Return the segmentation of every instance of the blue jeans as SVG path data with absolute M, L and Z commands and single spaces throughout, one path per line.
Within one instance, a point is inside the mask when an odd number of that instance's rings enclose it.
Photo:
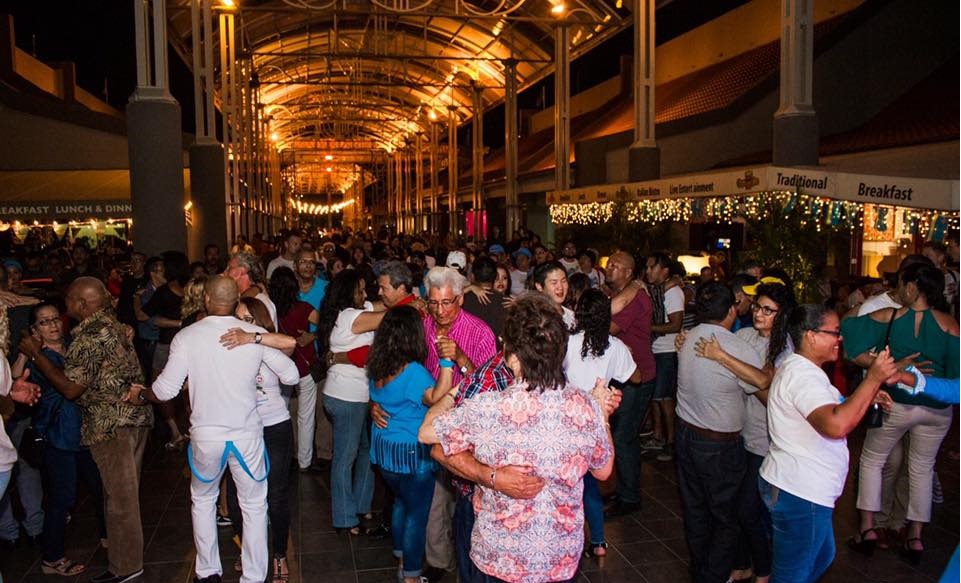
M 589 472 L 584 476 L 583 497 L 585 519 L 588 525 L 590 534 L 589 542 L 592 547 L 605 542 L 604 519 L 604 503 L 600 492 L 598 480 Z
M 640 502 L 640 476 L 641 454 L 639 433 L 654 391 L 654 380 L 638 384 L 611 382 L 612 385 L 623 391 L 623 397 L 619 407 L 610 418 L 615 456 L 617 483 L 616 491 L 620 502 L 627 504 L 636 504 Z
M 764 458 L 759 455 L 746 451 L 747 467 L 738 496 L 738 519 L 741 529 L 738 558 L 734 568 L 741 569 L 753 569 L 754 574 L 759 577 L 769 576 L 771 570 L 772 553 L 771 540 L 771 517 L 761 497 L 758 486 L 759 470 Z
M 770 583 L 812 583 L 818 580 L 832 563 L 835 555 L 835 545 L 832 521 L 833 509 L 805 500 L 780 489 L 759 478 L 758 482 L 761 496 L 770 512 L 773 525 L 773 566 Z
M 655 353 L 654 356 L 656 369 L 655 386 L 653 400 L 657 401 L 668 400 L 674 400 L 676 397 L 678 361 L 676 352 L 668 352 L 664 353 Z
M 36 536 L 42 533 L 44 521 L 42 476 L 40 470 L 31 466 L 21 459 L 17 463 L 15 467 L 17 471 L 15 476 L 20 502 L 24 512 L 24 520 L 19 524 L 14 515 L 12 501 L 9 495 L 0 498 L 0 540 L 15 541 L 19 538 L 21 525 L 28 536 Z M 13 446 L 19 448 L 23 434 L 30 422 L 27 418 L 13 425 L 10 435 Z
M 690 570 L 693 583 L 725 583 L 734 565 L 738 548 L 739 530 L 737 519 L 738 492 L 746 469 L 746 453 L 739 435 L 727 440 L 717 440 L 704 436 L 679 419 L 676 429 L 676 456 L 685 534 L 690 556 Z
M 332 521 L 335 528 L 351 528 L 359 524 L 358 516 L 370 512 L 374 488 L 374 478 L 370 463 L 369 451 L 370 447 L 368 409 L 367 403 L 345 401 L 325 395 L 324 406 L 330 418 L 333 431 L 333 456 L 331 466 Z
M 472 495 L 463 495 L 458 492 L 455 504 L 453 523 L 454 539 L 459 583 L 484 583 L 486 575 L 479 570 L 470 558 L 471 540 L 475 517 L 472 501 Z
M 65 534 L 68 514 L 74 506 L 76 500 L 78 475 L 84 481 L 93 501 L 98 530 L 99 538 L 107 538 L 103 486 L 99 470 L 89 450 L 73 451 L 61 450 L 48 443 L 44 457 L 44 469 L 47 480 L 47 508 L 44 520 L 42 543 L 43 550 L 42 559 L 54 563 L 65 556 Z
M 394 555 L 403 558 L 403 568 L 402 572 L 404 577 L 419 577 L 422 571 L 428 518 L 433 497 L 435 480 L 434 472 L 427 472 L 412 474 L 396 473 L 381 469 L 382 477 L 395 496 L 391 520 Z

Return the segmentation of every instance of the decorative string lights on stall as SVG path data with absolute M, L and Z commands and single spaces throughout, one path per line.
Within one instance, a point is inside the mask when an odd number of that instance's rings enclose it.
M 349 206 L 354 204 L 354 199 L 350 199 L 339 203 L 327 205 L 305 203 L 301 201 L 290 199 L 291 207 L 301 214 L 324 215 L 339 212 Z
M 901 234 L 929 233 L 938 238 L 948 229 L 959 226 L 959 213 L 866 204 L 850 201 L 845 201 L 787 191 L 770 191 L 741 195 L 675 198 L 621 202 L 595 202 L 583 204 L 556 204 L 550 206 L 550 217 L 555 224 L 595 225 L 609 222 L 617 211 L 630 223 L 652 224 L 666 221 L 683 222 L 712 221 L 729 224 L 740 218 L 755 221 L 764 221 L 776 213 L 785 216 L 796 216 L 802 225 L 812 224 L 818 229 L 848 229 L 864 226 L 866 209 L 874 222 L 874 228 L 882 232 L 894 227 L 894 214 L 900 215 Z

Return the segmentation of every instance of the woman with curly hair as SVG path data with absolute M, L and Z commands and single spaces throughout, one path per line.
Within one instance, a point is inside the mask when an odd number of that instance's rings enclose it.
M 191 278 L 183 288 L 184 294 L 181 312 L 182 327 L 185 327 L 205 317 L 204 292 L 205 286 L 208 279 L 206 275 L 199 275 Z
M 628 381 L 634 374 L 637 367 L 626 344 L 617 338 L 610 335 L 611 315 L 611 302 L 602 291 L 589 287 L 581 294 L 575 310 L 576 322 L 567 345 L 567 353 L 564 365 L 569 383 L 586 392 L 591 392 L 599 378 L 607 385 L 613 378 L 622 383 Z M 590 540 L 585 554 L 590 557 L 606 556 L 607 545 L 604 533 L 604 506 L 597 480 L 589 473 L 584 476 L 584 512 L 590 532 Z
M 474 500 L 476 519 L 472 533 L 470 558 L 481 572 L 499 580 L 514 582 L 574 581 L 583 547 L 583 476 L 589 471 L 598 479 L 607 479 L 613 468 L 613 447 L 607 418 L 618 402 L 617 394 L 599 385 L 590 395 L 568 383 L 563 368 L 569 334 L 555 303 L 540 293 L 524 294 L 509 308 L 503 336 L 505 361 L 515 379 L 503 392 L 492 391 L 479 394 L 452 409 L 453 399 L 443 399 L 429 411 L 418 435 L 421 443 L 440 443 L 448 456 L 467 451 L 472 452 L 476 465 L 472 473 L 478 488 Z M 512 499 L 496 490 L 498 471 L 514 463 L 529 466 L 532 473 L 544 481 L 543 489 L 531 499 Z
M 374 480 L 370 465 L 368 423 L 369 382 L 365 369 L 349 364 L 334 363 L 328 370 L 323 392 L 324 407 L 330 418 L 333 430 L 333 453 L 331 467 L 332 524 L 337 530 L 356 535 L 363 533 L 358 516 L 370 513 L 373 494 Z M 345 269 L 336 275 L 328 288 L 320 309 L 317 337 L 320 354 L 345 352 L 372 344 L 374 333 L 384 316 L 384 311 L 375 312 L 371 303 L 366 301 L 364 276 L 359 270 Z
M 770 538 L 770 517 L 758 491 L 758 472 L 769 447 L 766 403 L 768 391 L 777 368 L 786 357 L 795 352 L 788 333 L 788 319 L 796 304 L 792 290 L 780 280 L 743 287 L 744 292 L 755 296 L 751 307 L 753 315 L 753 327 L 740 328 L 735 334 L 753 347 L 764 359 L 764 367 L 759 369 L 734 357 L 725 351 L 716 339 L 700 338 L 695 346 L 695 352 L 700 356 L 712 359 L 731 371 L 740 379 L 757 387 L 759 391 L 745 397 L 746 414 L 742 435 L 747 455 L 747 470 L 742 481 L 739 493 L 738 519 L 741 526 L 741 534 L 738 557 L 731 575 L 734 580 L 750 578 L 753 571 L 759 583 L 765 583 L 771 574 L 772 550 Z
M 395 496 L 391 519 L 394 555 L 401 560 L 401 572 L 405 583 L 419 583 L 422 570 L 423 551 L 426 540 L 427 521 L 432 501 L 437 467 L 430 454 L 430 447 L 417 442 L 417 433 L 429 407 L 447 395 L 451 387 L 453 361 L 441 361 L 440 377 L 436 383 L 423 364 L 427 356 L 423 323 L 419 312 L 411 306 L 399 306 L 388 311 L 374 336 L 366 370 L 370 379 L 370 398 L 390 415 L 390 422 L 385 429 L 372 424 L 370 455 L 371 463 L 379 466 L 384 480 Z

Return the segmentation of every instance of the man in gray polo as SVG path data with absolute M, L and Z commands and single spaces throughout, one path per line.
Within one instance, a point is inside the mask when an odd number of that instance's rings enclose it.
M 760 355 L 748 344 L 729 331 L 737 316 L 734 293 L 722 282 L 710 282 L 699 288 L 695 302 L 699 325 L 689 331 L 685 343 L 678 355 L 679 364 L 677 398 L 676 456 L 686 539 L 689 549 L 692 580 L 698 583 L 724 583 L 730 574 L 738 548 L 737 495 L 746 467 L 746 457 L 741 435 L 745 413 L 744 395 L 756 392 L 757 388 L 743 382 L 716 361 L 696 355 L 695 348 L 698 340 L 716 338 L 726 352 L 735 358 L 759 368 L 763 365 Z

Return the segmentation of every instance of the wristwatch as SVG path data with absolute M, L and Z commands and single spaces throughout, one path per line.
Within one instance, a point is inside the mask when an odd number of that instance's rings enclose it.
M 468 371 L 468 365 L 466 364 L 458 368 L 460 373 L 462 376 L 466 376 Z
M 262 340 L 263 337 L 261 333 L 257 332 L 255 332 L 254 337 L 254 343 L 257 344 L 261 344 Z

